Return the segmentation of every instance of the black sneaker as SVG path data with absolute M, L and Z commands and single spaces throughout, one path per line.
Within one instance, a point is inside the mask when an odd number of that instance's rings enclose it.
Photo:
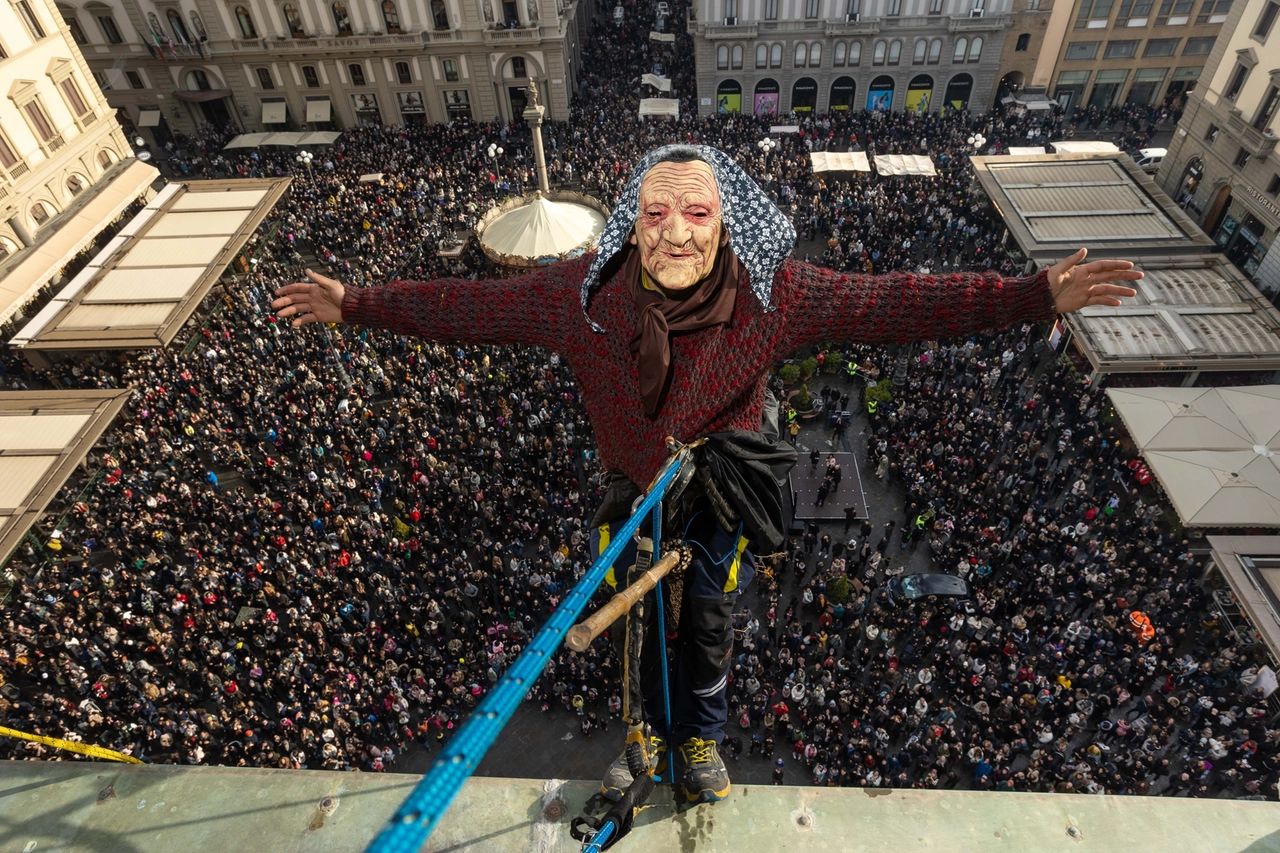
M 634 779 L 630 771 L 624 746 L 623 750 L 607 769 L 602 781 L 601 792 L 607 799 L 616 802 L 621 798 Z M 656 756 L 657 767 L 655 772 L 662 776 L 666 771 L 666 744 L 662 737 L 650 734 L 648 747 L 650 756 Z
M 726 798 L 730 794 L 731 785 L 726 766 L 720 756 L 715 741 L 693 737 L 680 746 L 678 752 L 681 765 L 679 780 L 689 801 L 697 803 L 717 802 Z

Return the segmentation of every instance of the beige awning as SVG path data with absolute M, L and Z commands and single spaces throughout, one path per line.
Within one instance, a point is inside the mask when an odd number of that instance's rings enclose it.
M 269 134 L 259 142 L 259 146 L 283 146 L 296 147 L 301 139 L 305 134 L 298 132 L 282 132 Z
M 651 115 L 678 118 L 679 114 L 679 100 L 666 98 L 641 98 L 638 115 L 642 116 Z
M 816 173 L 832 171 L 849 171 L 870 172 L 871 168 L 866 153 L 861 151 L 853 152 L 815 152 L 811 154 L 812 171 Z
M 299 146 L 310 145 L 332 145 L 342 134 L 338 131 L 315 131 L 304 134 L 297 143 Z
M 931 176 L 936 174 L 936 170 L 932 160 L 925 155 L 884 154 L 875 156 L 875 169 L 878 174 L 886 176 L 900 176 L 904 175 L 919 176 Z
M 241 134 L 232 139 L 224 148 L 224 150 L 233 149 L 258 147 L 264 139 L 271 135 L 267 133 L 252 133 L 248 134 Z
M 309 122 L 326 122 L 331 120 L 331 101 L 327 98 L 322 99 L 308 99 L 307 103 L 306 118 L 305 120 Z
M 487 250 L 502 256 L 512 256 L 522 258 L 556 258 L 564 255 L 596 238 L 603 231 L 605 216 L 602 212 L 584 204 L 551 200 L 538 193 L 531 201 L 493 219 L 479 237 Z
M 1154 475 L 1159 479 L 1184 524 L 1199 527 L 1280 527 L 1280 385 L 1211 388 L 1185 388 L 1109 389 L 1108 396 Z
M 138 123 L 138 127 L 149 127 L 158 126 L 160 122 L 161 114 L 160 110 L 156 109 L 149 109 L 140 111 Z
M 670 92 L 672 87 L 671 79 L 650 73 L 642 75 L 642 83 L 650 85 L 663 92 Z
M 262 120 L 264 124 L 282 124 L 286 122 L 286 116 L 287 110 L 286 103 L 282 100 L 277 101 L 264 101 L 262 104 Z
M 655 31 L 651 31 L 649 37 L 651 40 L 668 43 L 675 43 L 675 35 L 670 33 L 662 33 Z
M 16 313 L 56 274 L 160 176 L 155 168 L 132 158 L 125 167 L 109 182 L 97 184 L 87 190 L 92 196 L 74 215 L 64 221 L 47 224 L 37 232 L 37 244 L 14 255 L 18 262 L 6 271 L 0 266 L 0 323 L 5 322 Z
M 1008 149 L 1006 153 L 1013 156 L 1032 155 L 1045 155 L 1045 150 L 1043 146 L 1025 147 L 1013 146 Z

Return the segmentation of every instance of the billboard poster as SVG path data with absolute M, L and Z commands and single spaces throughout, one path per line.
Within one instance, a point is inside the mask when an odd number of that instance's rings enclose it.
M 892 81 L 885 85 L 876 80 L 870 87 L 867 98 L 867 111 L 874 111 L 889 112 L 892 106 L 893 94 L 893 88 Z
M 716 107 L 717 114 L 741 113 L 742 103 L 741 85 L 735 81 L 722 81 L 717 88 Z
M 914 79 L 910 83 L 906 94 L 905 105 L 906 112 L 914 114 L 924 114 L 928 112 L 932 104 L 933 84 L 933 79 L 925 74 Z
M 755 88 L 754 103 L 754 115 L 761 117 L 771 115 L 777 115 L 779 110 L 780 88 L 775 80 L 766 78 L 758 83 Z

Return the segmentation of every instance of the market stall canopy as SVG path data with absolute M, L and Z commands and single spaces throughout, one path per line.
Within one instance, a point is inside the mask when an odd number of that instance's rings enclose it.
M 94 352 L 168 346 L 289 186 L 290 178 L 270 179 L 197 181 L 168 184 L 99 254 L 9 341 L 14 347 L 40 351 Z
M 42 288 L 131 204 L 143 194 L 160 175 L 156 168 L 129 157 L 114 167 L 109 177 L 104 177 L 80 194 L 69 208 L 56 219 L 49 221 L 37 232 L 35 243 L 0 260 L 0 322 L 6 321 L 21 310 L 36 293 Z
M 1260 535 L 1205 536 L 1211 552 L 1212 561 L 1204 573 L 1207 581 L 1215 569 L 1228 584 L 1231 595 L 1224 597 L 1225 589 L 1213 589 L 1212 604 L 1223 618 L 1218 625 L 1234 634 L 1237 645 L 1247 644 L 1255 631 L 1266 644 L 1274 660 L 1280 657 L 1280 537 Z M 1241 615 L 1247 617 L 1247 624 L 1241 619 Z M 1268 688 L 1255 682 L 1256 687 Z
M 125 405 L 133 392 L 127 388 L 120 390 L 9 392 L 0 393 L 0 560 L 7 558 L 42 514 Z
M 299 132 L 255 133 L 237 135 L 223 149 L 251 148 L 263 146 L 283 146 L 292 147 L 312 145 L 331 145 L 342 135 L 337 131 L 303 131 Z
M 595 200 L 577 193 L 555 192 L 545 195 L 539 191 L 530 195 L 511 199 L 485 213 L 475 231 L 485 253 L 492 259 L 506 266 L 523 267 L 541 266 L 578 256 L 594 247 L 604 227 L 608 212 Z
M 678 118 L 679 114 L 679 103 L 678 99 L 654 98 L 644 98 L 640 100 L 639 111 L 639 116 L 660 116 Z
M 1036 146 L 1034 147 L 1010 147 L 1005 154 L 1016 156 L 1027 155 L 1042 155 L 1046 153 L 1044 146 Z
M 670 43 L 675 43 L 675 34 L 663 33 L 655 31 L 650 31 L 649 38 L 656 41 Z
M 879 154 L 875 156 L 875 168 L 878 174 L 886 176 L 931 176 L 937 174 L 933 161 L 927 155 Z
M 648 73 L 641 76 L 642 83 L 650 85 L 663 92 L 670 92 L 672 87 L 671 79 L 654 74 Z
M 263 140 L 272 135 L 271 133 L 259 133 L 241 134 L 232 139 L 228 144 L 224 146 L 224 150 L 244 148 L 255 148 L 259 146 Z
M 359 183 L 373 183 L 382 181 L 385 173 L 379 172 L 360 175 Z
M 798 133 L 800 129 L 798 125 L 771 125 L 769 131 L 772 134 L 793 134 Z
M 817 152 L 811 153 L 812 172 L 816 173 L 835 171 L 847 171 L 870 172 L 871 168 L 866 153 L 861 151 L 853 152 Z
M 1110 389 L 1107 394 L 1154 475 L 1159 479 L 1184 524 L 1196 527 L 1280 527 L 1280 413 L 1280 387 L 1271 385 L 1208 389 L 1182 388 Z

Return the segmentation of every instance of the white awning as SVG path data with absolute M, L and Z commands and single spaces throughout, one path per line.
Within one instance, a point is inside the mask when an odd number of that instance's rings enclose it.
M 1015 147 L 1008 148 L 1006 153 L 1013 156 L 1028 155 L 1045 155 L 1045 150 L 1043 146 L 1027 147 Z
M 675 43 L 675 35 L 667 33 L 660 33 L 656 31 L 650 31 L 649 38 L 660 42 Z
M 1153 473 L 1159 479 L 1184 524 L 1199 527 L 1250 526 L 1280 528 L 1280 387 L 1273 385 L 1212 388 L 1185 388 L 1109 389 L 1108 396 Z
M 156 109 L 145 109 L 140 112 L 138 123 L 138 127 L 151 127 L 158 126 L 160 122 L 161 114 L 160 110 Z
M 243 148 L 251 148 L 258 147 L 264 139 L 271 135 L 267 133 L 252 133 L 250 134 L 241 134 L 232 139 L 224 148 L 223 150 Z
M 311 122 L 326 122 L 331 120 L 331 101 L 327 98 L 321 99 L 308 99 L 306 113 L 306 121 Z
M 678 118 L 679 114 L 679 103 L 678 99 L 654 98 L 641 98 L 639 108 L 639 116 L 653 115 L 658 116 L 666 116 Z
M 282 124 L 286 122 L 286 116 L 287 110 L 286 103 L 282 100 L 276 101 L 264 101 L 262 104 L 262 120 L 264 124 Z
M 14 254 L 20 260 L 6 272 L 0 273 L 0 323 L 9 319 L 70 260 L 74 257 L 160 176 L 155 168 L 132 158 L 126 167 L 109 182 L 92 186 L 86 191 L 93 195 L 75 214 L 65 221 L 48 224 L 37 233 L 37 244 Z M 45 238 L 46 228 L 52 232 Z
M 800 129 L 798 125 L 772 125 L 769 131 L 771 134 L 798 133 Z
M 810 154 L 813 173 L 836 171 L 847 171 L 870 172 L 871 168 L 866 153 L 861 151 L 853 152 L 815 152 Z
M 370 173 L 361 175 L 358 182 L 365 183 L 370 183 L 379 182 L 383 179 L 384 175 L 381 171 L 376 173 Z
M 644 74 L 641 79 L 643 83 L 653 86 L 660 91 L 666 92 L 670 92 L 672 87 L 671 80 L 667 78 L 654 74 Z
M 936 170 L 932 161 L 928 156 L 923 155 L 884 154 L 875 156 L 875 167 L 878 174 L 888 176 L 918 175 L 931 176 L 936 174 Z
M 298 145 L 305 134 L 297 132 L 283 132 L 269 134 L 259 142 L 259 146 L 285 146 L 294 147 Z

